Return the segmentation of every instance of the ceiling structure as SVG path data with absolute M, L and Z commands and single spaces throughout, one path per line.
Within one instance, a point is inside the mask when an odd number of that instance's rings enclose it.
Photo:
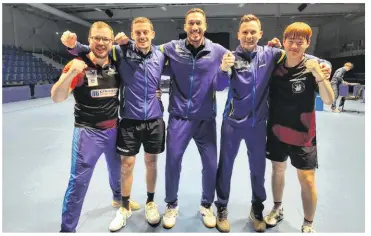
M 149 18 L 153 21 L 177 21 L 184 20 L 184 15 L 190 8 L 197 7 L 202 8 L 206 13 L 208 20 L 213 19 L 218 19 L 235 20 L 247 13 L 252 13 L 262 19 L 265 18 L 306 18 L 310 17 L 315 18 L 328 18 L 329 16 L 336 17 L 345 17 L 353 21 L 364 22 L 365 14 L 365 4 L 359 4 L 337 3 L 332 4 L 322 3 L 311 4 L 291 3 L 271 3 L 227 4 L 219 3 L 189 4 L 185 3 L 171 4 L 157 4 L 121 3 L 93 4 L 64 4 L 60 3 L 52 4 L 33 3 L 31 4 L 6 4 L 52 20 L 68 20 L 88 27 L 93 21 L 99 21 L 122 23 L 126 21 L 130 21 L 134 18 L 140 16 L 145 16 Z

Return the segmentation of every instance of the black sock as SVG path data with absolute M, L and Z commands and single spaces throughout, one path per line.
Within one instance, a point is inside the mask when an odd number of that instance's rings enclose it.
M 304 222 L 303 225 L 312 225 L 313 221 L 310 221 L 304 218 Z
M 283 202 L 274 202 L 274 208 L 277 209 L 280 207 L 281 207 L 282 203 Z
M 178 201 L 177 200 L 173 202 L 167 202 L 167 207 L 174 208 L 176 208 L 178 205 Z
M 121 199 L 122 203 L 122 207 L 128 210 L 130 210 L 129 203 L 130 195 L 128 196 L 123 196 L 121 197 L 122 201 Z
M 201 207 L 202 206 L 206 208 L 210 208 L 211 204 L 207 203 L 201 203 Z
M 156 193 L 152 192 L 154 193 L 147 192 L 147 200 L 146 204 L 150 203 L 148 202 L 153 202 L 154 200 L 154 194 Z

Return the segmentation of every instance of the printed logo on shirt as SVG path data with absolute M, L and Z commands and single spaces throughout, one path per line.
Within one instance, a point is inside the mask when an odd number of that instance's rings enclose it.
M 117 95 L 117 93 L 118 89 L 116 88 L 111 88 L 109 89 L 103 89 L 91 90 L 91 97 L 96 98 L 109 97 L 113 97 Z
M 298 81 L 302 81 L 308 79 L 305 77 L 301 78 L 297 78 L 289 80 L 289 81 L 293 82 Z
M 109 68 L 107 72 L 107 75 L 111 76 L 117 74 L 116 70 L 113 68 Z
M 305 88 L 305 84 L 301 81 L 297 81 L 293 83 L 292 86 L 292 91 L 295 93 L 300 93 L 304 92 Z

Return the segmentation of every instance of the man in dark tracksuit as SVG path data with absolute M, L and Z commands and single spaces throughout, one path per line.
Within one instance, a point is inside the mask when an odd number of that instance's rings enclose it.
M 227 207 L 229 199 L 230 189 L 230 185 L 234 162 L 238 152 L 241 141 L 243 138 L 248 149 L 248 153 L 250 169 L 250 178 L 252 189 L 252 206 L 250 214 L 255 231 L 262 232 L 266 230 L 266 225 L 263 219 L 263 211 L 264 207 L 263 203 L 266 199 L 266 192 L 264 188 L 266 160 L 265 156 L 266 150 L 266 123 L 268 116 L 268 96 L 269 80 L 276 65 L 280 63 L 285 56 L 285 52 L 277 48 L 257 46 L 257 44 L 262 35 L 260 21 L 255 15 L 246 15 L 241 18 L 238 36 L 241 43 L 233 53 L 234 61 L 232 70 L 227 72 L 228 66 L 226 66 L 228 58 L 224 58 L 221 67 L 217 80 L 219 85 L 220 81 L 229 80 L 229 89 L 221 132 L 221 141 L 220 154 L 218 166 L 216 189 L 218 199 L 215 203 L 218 209 L 217 216 L 217 229 L 222 232 L 230 232 L 230 226 L 227 218 L 228 214 Z
M 353 68 L 353 64 L 349 62 L 348 62 L 344 64 L 344 66 L 336 70 L 331 80 L 331 85 L 334 91 L 335 97 L 334 103 L 331 106 L 332 111 L 335 112 L 340 112 L 336 105 L 338 97 L 339 97 L 339 88 L 341 84 L 351 85 L 355 85 L 355 84 L 344 81 L 344 74 L 349 71 Z

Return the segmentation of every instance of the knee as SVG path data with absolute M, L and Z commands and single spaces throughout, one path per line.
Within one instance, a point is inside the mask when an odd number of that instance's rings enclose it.
M 315 179 L 314 170 L 298 170 L 300 185 L 301 183 L 302 188 L 311 188 L 315 187 Z
M 121 159 L 121 171 L 124 175 L 127 174 L 131 174 L 133 170 L 135 163 L 135 158 L 131 157 L 127 158 L 128 157 L 125 157 Z
M 278 175 L 284 175 L 287 166 L 286 161 L 284 162 L 276 162 L 272 161 L 273 173 L 273 174 Z
M 157 158 L 150 157 L 146 157 L 145 161 L 146 169 L 149 170 L 156 170 L 157 168 Z

